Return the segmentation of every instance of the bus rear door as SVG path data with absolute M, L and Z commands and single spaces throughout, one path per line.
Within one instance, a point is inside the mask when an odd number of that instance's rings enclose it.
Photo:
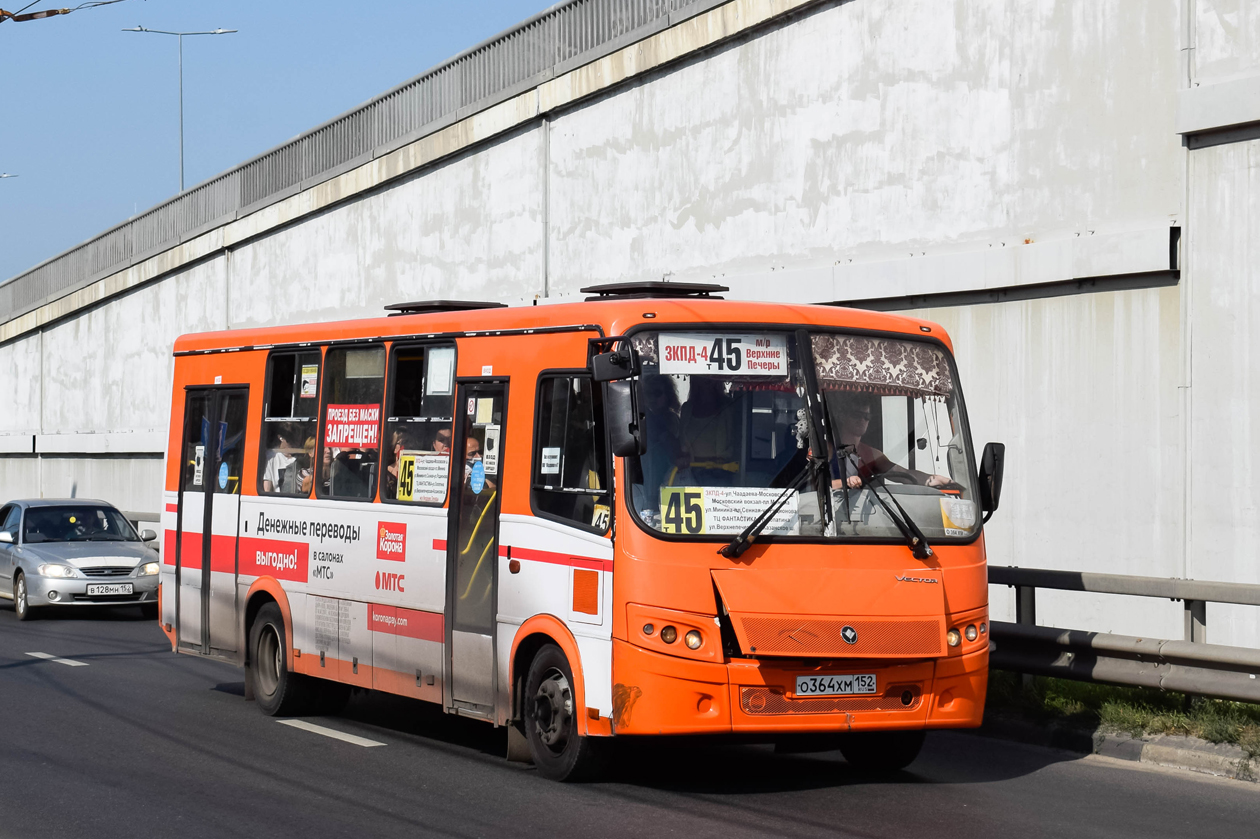
M 447 600 L 449 705 L 482 716 L 494 716 L 496 688 L 494 633 L 497 592 L 498 538 L 503 466 L 502 448 L 506 394 L 505 383 L 462 383 L 458 390 L 456 428 L 453 448 L 462 465 L 453 468 L 447 563 L 448 596 Z
M 237 652 L 235 616 L 237 553 L 242 470 L 244 455 L 248 392 L 245 388 L 189 388 L 185 402 L 183 474 L 180 485 L 176 562 L 176 624 L 179 649 L 207 654 L 224 654 Z

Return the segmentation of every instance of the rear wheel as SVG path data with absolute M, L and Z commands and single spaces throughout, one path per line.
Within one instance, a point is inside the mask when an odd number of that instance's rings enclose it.
M 259 611 L 250 630 L 249 651 L 251 672 L 255 698 L 261 710 L 269 716 L 284 716 L 300 714 L 309 708 L 312 697 L 312 686 L 307 678 L 287 670 L 287 657 L 284 622 L 278 606 L 274 603 L 267 603 Z
M 24 621 L 32 619 L 34 610 L 29 606 L 27 584 L 24 575 L 20 572 L 14 576 L 13 593 L 14 608 L 18 620 Z
M 839 741 L 839 748 L 848 763 L 858 770 L 874 772 L 888 772 L 903 769 L 916 759 L 923 745 L 926 732 L 922 730 L 912 731 L 881 731 L 849 733 L 842 735 Z
M 572 672 L 564 653 L 555 644 L 547 644 L 538 651 L 531 663 L 525 683 L 523 710 L 525 732 L 533 762 L 541 775 L 551 780 L 575 781 L 593 779 L 602 770 L 604 753 L 608 743 L 579 735 L 576 702 Z

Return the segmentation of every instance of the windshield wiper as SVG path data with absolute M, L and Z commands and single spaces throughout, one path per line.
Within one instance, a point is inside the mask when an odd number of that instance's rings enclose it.
M 735 559 L 742 555 L 753 543 L 758 535 L 767 527 L 793 494 L 801 488 L 818 468 L 818 463 L 826 464 L 824 462 L 810 456 L 801 472 L 788 484 L 777 498 L 769 505 L 730 543 L 719 549 L 718 553 L 730 559 Z
M 869 488 L 872 496 L 879 504 L 903 536 L 915 559 L 925 560 L 933 556 L 933 551 L 922 532 L 914 520 L 902 507 L 881 478 L 878 485 L 874 480 L 863 475 L 859 468 L 858 476 L 862 483 L 863 488 Z M 878 488 L 883 488 L 889 499 L 896 508 L 896 513 L 878 493 Z M 843 450 L 857 448 L 851 444 L 840 447 Z

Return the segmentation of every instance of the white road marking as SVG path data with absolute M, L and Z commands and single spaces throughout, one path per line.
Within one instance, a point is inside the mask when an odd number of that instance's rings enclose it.
M 386 745 L 385 743 L 368 739 L 311 723 L 301 720 L 286 719 L 278 721 L 279 723 L 303 730 L 364 747 L 373 747 Z
M 41 652 L 27 652 L 26 655 L 44 660 L 52 661 L 61 664 L 74 667 L 84 666 L 88 666 L 88 663 L 59 657 L 49 654 Z

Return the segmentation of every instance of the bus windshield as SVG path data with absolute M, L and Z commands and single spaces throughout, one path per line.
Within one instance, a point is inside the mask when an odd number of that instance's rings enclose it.
M 799 347 L 795 331 L 702 331 L 638 332 L 632 339 L 642 361 L 641 404 L 646 417 L 646 454 L 629 460 L 630 505 L 645 527 L 666 534 L 726 541 L 789 493 L 762 533 L 767 536 L 833 539 L 902 539 L 895 517 L 904 512 L 931 542 L 971 538 L 980 524 L 972 476 L 972 457 L 951 359 L 936 343 L 833 332 L 810 333 L 809 347 Z M 811 417 L 806 414 L 804 363 L 811 363 L 823 401 L 821 422 L 828 436 L 827 481 L 799 482 L 809 457 Z M 819 497 L 819 490 L 830 491 L 830 500 Z

